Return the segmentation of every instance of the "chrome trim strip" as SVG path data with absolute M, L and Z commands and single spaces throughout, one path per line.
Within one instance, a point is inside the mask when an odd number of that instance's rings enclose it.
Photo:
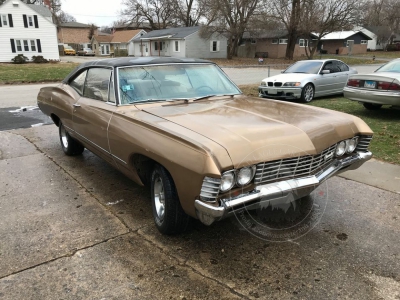
M 105 149 L 93 142 L 85 137 L 79 133 L 75 131 L 75 133 L 81 137 L 85 140 L 87 141 L 98 148 L 103 151 L 109 155 L 111 155 L 111 153 Z
M 117 159 L 126 165 L 129 164 L 120 158 L 112 154 L 111 155 L 112 157 Z

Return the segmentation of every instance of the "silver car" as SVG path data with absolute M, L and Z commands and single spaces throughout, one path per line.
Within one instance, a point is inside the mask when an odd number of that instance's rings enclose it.
M 316 97 L 343 93 L 343 89 L 347 82 L 349 75 L 354 74 L 358 74 L 356 70 L 350 67 L 342 61 L 334 59 L 326 59 L 324 60 L 309 60 L 299 61 L 295 63 L 282 72 L 282 74 L 263 79 L 259 87 L 259 96 L 263 97 L 279 99 L 301 99 L 302 102 L 310 102 Z
M 396 107 L 400 107 L 400 59 L 395 59 L 379 68 L 374 73 L 352 76 L 349 79 L 347 85 L 344 89 L 344 96 L 351 100 L 361 102 L 366 109 L 375 110 L 380 108 L 384 105 L 391 105 Z

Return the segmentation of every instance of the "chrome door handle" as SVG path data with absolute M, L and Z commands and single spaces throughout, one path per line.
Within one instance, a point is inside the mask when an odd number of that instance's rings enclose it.
M 74 107 L 81 107 L 81 105 L 79 104 L 73 104 Z

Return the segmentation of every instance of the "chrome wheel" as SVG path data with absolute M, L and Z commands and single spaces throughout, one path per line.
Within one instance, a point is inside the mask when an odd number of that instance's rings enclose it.
M 312 101 L 314 94 L 314 87 L 313 89 L 312 85 L 308 84 L 304 87 L 303 97 L 305 102 L 309 102 Z
M 62 145 L 63 143 L 64 148 L 68 148 L 68 138 L 67 134 L 68 134 L 66 130 L 65 131 L 65 127 L 61 124 L 60 130 L 60 134 Z
M 153 191 L 154 191 L 154 199 L 155 209 L 157 216 L 161 222 L 164 218 L 165 212 L 165 196 L 163 183 L 161 178 L 159 176 L 155 179 Z

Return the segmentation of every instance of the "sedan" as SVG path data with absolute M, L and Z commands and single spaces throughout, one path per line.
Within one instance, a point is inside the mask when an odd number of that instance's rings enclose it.
M 76 53 L 76 51 L 70 46 L 64 46 L 64 55 L 75 55 Z
M 84 49 L 80 50 L 77 52 L 78 56 L 94 56 L 95 54 L 92 49 L 88 48 L 82 48 Z
M 306 103 L 312 101 L 314 97 L 318 97 L 343 93 L 343 89 L 348 79 L 349 75 L 358 73 L 355 69 L 351 68 L 340 60 L 330 59 L 324 60 L 309 60 L 299 61 L 292 65 L 282 72 L 282 74 L 263 79 L 259 87 L 259 96 L 262 97 L 278 99 L 298 99 Z
M 379 68 L 374 73 L 368 74 L 350 76 L 347 85 L 344 89 L 344 96 L 348 99 L 362 103 L 365 108 L 371 110 L 380 109 L 384 105 L 391 105 L 395 107 L 400 107 L 400 59 L 395 59 Z
M 184 231 L 194 217 L 207 225 L 241 211 L 262 208 L 271 201 L 275 203 L 290 203 L 309 194 L 327 179 L 346 170 L 356 169 L 371 157 L 368 146 L 373 134 L 370 128 L 359 118 L 334 111 L 294 103 L 262 99 L 243 95 L 239 89 L 216 64 L 204 60 L 184 58 L 132 57 L 86 62 L 73 71 L 57 86 L 41 88 L 37 98 L 39 108 L 50 117 L 58 128 L 60 144 L 64 153 L 71 156 L 82 154 L 86 148 L 100 157 L 137 183 L 150 187 L 152 208 L 155 225 L 161 233 L 170 234 Z

